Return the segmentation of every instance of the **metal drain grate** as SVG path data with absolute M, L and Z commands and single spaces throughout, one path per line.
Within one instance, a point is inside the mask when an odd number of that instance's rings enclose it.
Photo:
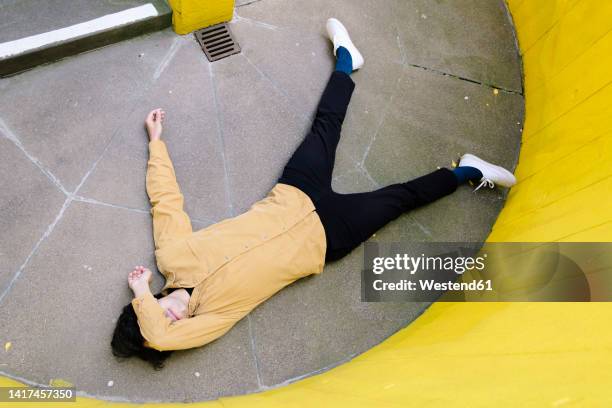
M 211 62 L 215 61 L 240 52 L 241 50 L 237 42 L 232 35 L 231 31 L 226 23 L 222 23 L 199 30 L 195 32 L 195 36 L 208 59 Z

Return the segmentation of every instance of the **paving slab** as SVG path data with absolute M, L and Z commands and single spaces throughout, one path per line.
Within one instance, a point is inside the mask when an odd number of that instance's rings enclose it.
M 34 0 L 1 0 L 0 5 L 0 70 L 0 76 L 11 75 L 39 65 L 131 38 L 139 35 L 168 27 L 171 23 L 171 10 L 164 0 L 77 0 L 73 1 L 49 0 L 42 1 Z
M 418 0 L 407 3 L 401 0 L 397 0 L 393 7 L 400 45 L 403 49 L 406 62 L 514 91 L 522 91 L 522 78 L 520 68 L 520 59 L 512 26 L 504 0 L 466 0 L 438 1 Z
M 301 114 L 286 98 L 282 91 L 277 88 L 242 55 L 236 55 L 212 64 L 211 69 L 215 84 L 215 96 L 220 112 L 218 118 L 221 130 L 229 180 L 230 196 L 233 205 L 232 212 L 236 215 L 246 210 L 256 201 L 263 198 L 280 177 L 284 165 L 305 134 L 308 124 Z
M 5 42 L 69 26 L 134 7 L 149 3 L 149 0 L 72 0 L 68 2 L 60 0 L 47 0 L 43 1 L 33 0 L 1 0 L 0 5 L 0 16 L 3 22 L 0 26 L 0 42 Z
M 65 188 L 70 192 L 74 190 L 115 134 L 123 125 L 142 94 L 152 82 L 156 71 L 176 36 L 169 30 L 164 31 L 64 60 L 46 67 L 40 67 L 17 76 L 0 80 L 5 83 L 0 99 L 0 116 L 21 140 L 25 148 L 60 179 Z
M 343 7 L 335 2 L 318 2 L 303 4 L 303 8 L 294 2 L 265 1 L 237 9 L 235 22 L 232 26 L 240 44 L 245 43 L 242 52 L 281 88 L 286 91 L 291 103 L 301 112 L 307 112 L 311 118 L 334 65 L 333 49 L 325 31 L 325 19 L 320 16 L 332 15 Z M 363 54 L 367 56 L 367 68 L 352 75 L 356 85 L 343 129 L 343 134 L 338 151 L 355 162 L 360 162 L 365 154 L 370 136 L 374 134 L 392 97 L 398 79 L 402 71 L 400 51 L 396 42 L 395 30 L 372 26 L 370 20 L 357 13 L 354 5 L 347 5 L 347 17 L 354 17 L 351 22 L 365 30 L 356 31 L 355 35 L 361 39 L 360 48 Z M 392 17 L 385 8 L 381 8 L 380 21 Z M 283 53 L 283 62 L 279 61 L 277 55 L 280 49 Z M 341 167 L 334 170 L 343 172 Z M 268 44 L 264 48 L 258 44 Z
M 324 0 L 314 0 L 306 2 L 278 0 L 268 0 L 242 7 L 237 10 L 238 15 L 281 29 L 288 28 L 306 37 L 325 33 L 322 21 L 329 17 L 336 17 L 346 24 L 356 45 L 365 51 L 366 65 L 382 57 L 387 62 L 394 60 L 438 70 L 450 74 L 518 91 L 522 89 L 520 70 L 516 69 L 520 63 L 512 29 L 503 0 L 473 0 L 439 1 L 419 0 L 407 2 L 403 0 L 387 0 L 383 5 L 367 0 L 340 0 L 331 2 Z M 397 48 L 393 53 L 384 52 L 385 48 Z
M 4 293 L 11 280 L 19 270 L 31 251 L 52 222 L 67 198 L 38 167 L 8 138 L 13 136 L 6 134 L 9 130 L 3 128 L 0 122 L 0 172 L 3 176 L 0 180 L 0 207 L 2 215 L 0 219 L 0 282 L 0 296 Z
M 516 163 L 520 146 L 518 142 L 522 129 L 522 119 L 524 112 L 521 95 L 507 92 L 496 92 L 490 87 L 456 79 L 418 68 L 406 66 L 400 81 L 394 103 L 388 110 L 377 137 L 373 138 L 365 163 L 365 167 L 374 180 L 383 185 L 407 181 L 433 171 L 438 167 L 450 167 L 452 162 L 465 153 L 472 153 L 511 169 Z M 432 238 L 453 241 L 482 242 L 488 235 L 491 227 L 503 205 L 506 192 L 501 189 L 483 191 L 473 195 L 469 186 L 461 186 L 456 193 L 426 207 L 414 211 L 410 214 Z M 475 214 L 486 223 L 473 223 Z M 419 95 L 417 104 L 412 95 Z
M 227 180 L 223 160 L 223 151 L 216 119 L 217 111 L 209 66 L 192 36 L 177 37 L 171 46 L 173 54 L 168 58 L 166 68 L 140 98 L 137 105 L 80 191 L 81 196 L 112 204 L 146 210 L 150 208 L 144 180 L 148 158 L 148 137 L 143 125 L 146 114 L 152 109 L 163 107 L 168 114 L 164 126 L 164 138 L 175 169 L 178 181 L 185 199 L 185 210 L 192 218 L 210 223 L 218 221 L 231 215 L 227 191 Z
M 110 342 L 116 319 L 124 305 L 131 300 L 125 277 L 135 264 L 143 264 L 154 270 L 153 291 L 157 292 L 163 286 L 163 277 L 156 271 L 151 238 L 151 221 L 148 215 L 125 210 L 73 201 L 52 233 L 43 243 L 20 277 L 0 308 L 0 321 L 3 329 L 1 342 L 12 341 L 11 353 L 4 354 L 2 371 L 42 384 L 48 384 L 51 379 L 62 379 L 76 385 L 77 389 L 96 396 L 122 398 L 133 401 L 157 401 L 161 400 L 188 401 L 216 398 L 220 396 L 254 391 L 257 387 L 257 376 L 252 355 L 247 321 L 240 322 L 225 336 L 204 349 L 182 352 L 170 357 L 173 361 L 160 371 L 155 371 L 146 363 L 134 359 L 119 361 L 111 355 Z

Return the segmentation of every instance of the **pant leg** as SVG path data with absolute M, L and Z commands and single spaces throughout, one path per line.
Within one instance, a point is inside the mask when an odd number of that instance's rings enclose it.
M 378 230 L 407 211 L 425 205 L 454 192 L 458 185 L 457 180 L 452 171 L 444 168 L 405 183 L 391 185 L 372 192 L 351 194 L 340 194 L 331 192 L 318 202 L 317 210 L 326 232 L 327 246 L 326 260 L 335 260 L 344 256 L 369 238 Z
M 316 203 L 322 192 L 331 190 L 331 181 L 335 159 L 336 148 L 340 139 L 341 129 L 355 85 L 350 76 L 342 72 L 334 71 L 331 76 L 320 100 L 312 126 L 310 130 L 285 167 L 279 182 L 292 185 L 302 190 Z
M 146 178 L 146 187 L 152 207 L 150 211 L 153 217 L 153 231 L 155 248 L 158 249 L 171 240 L 189 235 L 193 232 L 189 216 L 183 211 L 184 199 L 177 182 L 173 165 L 164 142 L 159 140 L 149 142 L 149 157 Z

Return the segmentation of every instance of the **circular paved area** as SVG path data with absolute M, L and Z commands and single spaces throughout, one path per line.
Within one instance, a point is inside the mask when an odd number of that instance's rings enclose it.
M 147 110 L 161 106 L 169 113 L 165 136 L 195 229 L 244 211 L 272 187 L 284 164 L 305 133 L 333 65 L 330 45 L 325 36 L 324 19 L 335 15 L 347 25 L 367 60 L 364 69 L 352 75 L 357 85 L 340 143 L 333 185 L 340 192 L 364 191 L 421 175 L 469 150 L 511 168 L 516 164 L 524 113 L 519 61 L 512 31 L 502 1 L 465 0 L 446 2 L 388 0 L 382 5 L 369 1 L 297 1 L 263 0 L 237 8 L 232 26 L 243 53 L 209 65 L 192 36 L 181 37 L 168 30 L 44 66 L 0 82 L 0 160 L 1 178 L 0 263 L 0 341 L 12 343 L 12 348 L 1 356 L 0 374 L 42 385 L 55 378 L 71 382 L 83 393 L 103 398 L 136 401 L 195 401 L 262 390 L 335 366 L 372 347 L 415 319 L 429 305 L 420 303 L 360 303 L 361 250 L 326 268 L 322 275 L 298 281 L 263 304 L 222 338 L 202 348 L 175 353 L 159 373 L 137 360 L 118 362 L 112 357 L 109 344 L 116 317 L 131 297 L 124 278 L 134 264 L 154 265 L 149 206 L 144 186 L 147 146 L 142 121 Z M 497 190 L 474 193 L 464 186 L 457 193 L 430 206 L 405 215 L 375 235 L 376 241 L 476 241 L 485 239 L 504 202 L 505 194 Z M 162 276 L 156 273 L 154 289 L 162 288 Z

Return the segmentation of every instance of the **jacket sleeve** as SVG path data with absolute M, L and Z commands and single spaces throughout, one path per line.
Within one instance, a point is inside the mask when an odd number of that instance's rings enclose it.
M 146 189 L 152 207 L 150 211 L 153 217 L 153 233 L 156 250 L 160 248 L 165 242 L 173 239 L 187 236 L 192 233 L 192 226 L 189 216 L 184 210 L 184 197 L 177 182 L 174 168 L 165 144 L 162 140 L 154 140 L 149 142 L 149 157 L 146 176 Z
M 132 300 L 132 304 L 137 316 L 141 333 L 147 342 L 149 347 L 162 351 L 167 350 L 178 350 L 198 347 L 213 341 L 227 332 L 240 318 L 229 314 L 209 313 L 175 321 L 166 316 L 164 310 L 151 293 L 147 293 Z

